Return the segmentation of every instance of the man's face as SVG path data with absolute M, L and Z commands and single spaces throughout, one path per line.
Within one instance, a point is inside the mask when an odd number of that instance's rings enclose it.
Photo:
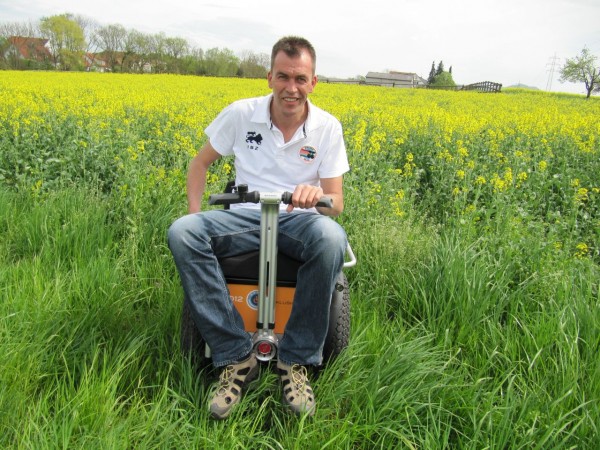
M 272 106 L 275 114 L 282 114 L 288 117 L 304 115 L 308 95 L 312 92 L 317 82 L 317 78 L 313 73 L 313 62 L 310 55 L 306 50 L 302 49 L 299 56 L 290 58 L 285 52 L 281 51 L 277 54 L 274 60 L 272 69 L 268 74 L 268 83 L 273 92 L 274 97 Z

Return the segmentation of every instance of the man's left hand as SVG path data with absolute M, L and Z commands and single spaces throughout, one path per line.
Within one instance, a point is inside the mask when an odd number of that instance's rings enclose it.
M 309 185 L 305 185 L 301 184 L 296 187 L 292 195 L 292 199 L 291 204 L 287 206 L 287 212 L 291 212 L 294 208 L 309 209 L 314 207 L 324 194 L 323 189 L 320 187 Z

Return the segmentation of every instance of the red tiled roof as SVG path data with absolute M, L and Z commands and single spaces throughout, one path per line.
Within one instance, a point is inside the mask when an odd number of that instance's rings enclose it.
M 19 55 L 25 59 L 30 59 L 40 61 L 51 58 L 51 54 L 49 50 L 46 46 L 49 40 L 41 38 L 24 37 L 18 36 L 12 36 L 7 39 L 8 41 L 19 54 Z

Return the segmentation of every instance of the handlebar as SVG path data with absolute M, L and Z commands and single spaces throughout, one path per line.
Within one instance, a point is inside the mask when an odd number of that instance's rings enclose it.
M 261 200 L 261 193 L 258 191 L 254 191 L 248 192 L 248 188 L 247 185 L 240 185 L 233 188 L 233 193 L 213 194 L 209 196 L 209 205 L 223 205 L 228 206 L 232 204 L 245 203 L 259 203 Z M 272 198 L 275 195 L 284 204 L 289 205 L 292 201 L 292 193 L 287 191 L 279 194 L 262 193 L 263 197 L 267 196 Z M 317 207 L 322 207 L 333 208 L 333 201 L 331 197 L 323 196 L 316 204 Z

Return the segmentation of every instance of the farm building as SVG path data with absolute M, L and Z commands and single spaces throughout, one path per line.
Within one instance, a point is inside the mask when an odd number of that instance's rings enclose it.
M 412 88 L 426 85 L 427 81 L 414 73 L 392 71 L 388 73 L 370 72 L 366 75 L 365 85 L 372 85 L 392 87 L 403 88 Z

